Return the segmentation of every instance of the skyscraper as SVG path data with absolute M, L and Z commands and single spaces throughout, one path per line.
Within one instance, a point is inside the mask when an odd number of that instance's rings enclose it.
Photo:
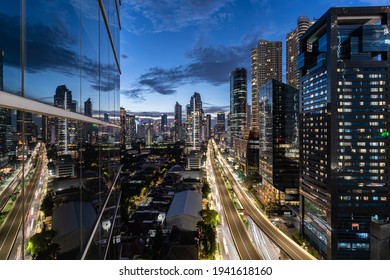
M 225 112 L 218 112 L 217 115 L 217 119 L 216 128 L 217 126 L 215 133 L 219 135 L 224 134 L 226 130 L 226 125 Z
M 174 142 L 176 142 L 182 140 L 182 105 L 181 105 L 177 102 L 176 102 L 174 110 Z
M 280 205 L 290 204 L 299 205 L 299 162 L 298 117 L 299 108 L 298 97 L 298 90 L 290 86 L 275 80 L 270 80 L 259 89 L 259 112 L 260 118 L 259 122 L 260 126 L 259 149 L 259 172 L 262 178 L 263 186 L 261 190 L 261 196 L 266 204 L 272 203 L 276 203 Z
M 125 146 L 126 138 L 125 136 L 126 132 L 126 112 L 125 108 L 121 107 L 120 108 L 120 143 L 123 148 Z
M 164 133 L 167 131 L 168 125 L 168 121 L 167 114 L 162 114 L 161 117 L 161 132 Z
M 297 27 L 294 31 L 290 32 L 286 35 L 286 83 L 293 87 L 298 88 L 299 84 L 299 70 L 297 66 L 297 58 L 299 54 L 299 44 L 301 36 L 306 32 L 313 23 L 309 19 L 308 17 L 304 16 L 300 16 L 297 20 Z
M 126 114 L 125 125 L 125 141 L 126 147 L 132 148 L 132 143 L 135 141 L 136 137 L 136 119 L 134 115 Z
M 237 68 L 230 73 L 230 125 L 229 129 L 230 133 L 229 146 L 232 147 L 233 143 L 235 137 L 242 137 L 243 131 L 246 127 L 246 119 L 247 115 L 246 111 L 247 105 L 247 72 L 245 68 Z
M 84 103 L 84 115 L 91 117 L 92 117 L 92 102 L 90 98 L 88 98 Z
M 206 115 L 205 124 L 205 135 L 206 141 L 210 139 L 211 137 L 211 115 L 209 114 Z
M 253 130 L 258 131 L 259 129 L 259 119 L 258 106 L 259 102 L 258 95 L 259 88 L 269 80 L 274 79 L 281 82 L 282 80 L 282 42 L 278 41 L 273 42 L 264 40 L 259 40 L 257 48 L 252 49 L 252 118 L 251 124 Z
M 65 118 L 57 118 L 55 122 L 56 140 L 58 144 L 58 154 L 67 154 L 71 152 L 75 152 L 77 148 L 76 126 L 76 122 Z M 77 103 L 72 98 L 72 93 L 65 85 L 61 85 L 56 88 L 56 91 L 54 97 L 54 106 L 59 108 L 73 112 L 76 112 Z
M 390 216 L 389 157 L 388 118 L 390 97 L 388 84 L 390 75 L 389 60 L 390 56 L 389 45 L 389 7 L 350 7 L 346 8 L 331 8 L 302 36 L 298 64 L 301 72 L 300 89 L 301 134 L 300 141 L 300 181 L 302 234 L 328 259 L 368 259 L 370 255 L 370 223 L 385 221 Z M 309 42 L 311 46 L 310 52 L 308 46 Z
M 201 97 L 199 93 L 195 92 L 193 96 L 191 96 L 190 102 L 187 106 L 187 134 L 186 141 L 187 147 L 192 148 L 190 149 L 195 150 L 200 149 L 203 124 L 203 117 L 204 113 L 203 111 Z

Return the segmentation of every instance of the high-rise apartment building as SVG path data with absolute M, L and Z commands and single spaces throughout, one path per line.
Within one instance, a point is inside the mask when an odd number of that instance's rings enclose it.
M 176 142 L 182 140 L 182 122 L 183 124 L 182 117 L 182 105 L 177 102 L 176 103 L 174 109 L 174 134 L 173 138 L 174 142 Z
M 125 143 L 126 147 L 131 148 L 133 144 L 133 143 L 136 139 L 136 119 L 135 115 L 126 114 L 125 119 Z
M 282 42 L 278 41 L 273 42 L 264 40 L 259 40 L 257 47 L 253 49 L 251 54 L 252 60 L 252 106 L 252 115 L 251 126 L 253 130 L 258 131 L 259 129 L 259 110 L 258 106 L 259 102 L 258 94 L 259 88 L 263 85 L 269 80 L 274 79 L 281 82 L 282 80 Z
M 289 204 L 292 205 L 299 205 L 299 145 L 298 114 L 299 110 L 298 95 L 298 90 L 281 82 L 274 80 L 270 80 L 259 89 L 259 112 L 260 117 L 259 122 L 260 126 L 259 149 L 259 172 L 262 178 L 263 186 L 261 192 L 261 196 L 265 204 L 275 203 L 281 205 Z
M 305 33 L 314 22 L 311 22 L 308 17 L 304 16 L 300 16 L 297 20 L 297 28 L 291 32 L 286 35 L 286 83 L 293 87 L 298 88 L 299 84 L 299 70 L 297 66 L 297 60 L 299 53 L 299 48 L 300 40 L 301 36 Z
M 243 131 L 246 127 L 246 123 L 247 113 L 246 111 L 247 107 L 247 72 L 245 68 L 237 68 L 230 73 L 230 125 L 229 129 L 230 133 L 229 137 L 229 146 L 233 148 L 233 142 L 235 137 L 241 138 L 243 135 Z
M 390 7 L 362 7 L 330 8 L 301 38 L 301 47 L 297 65 L 301 71 L 300 94 L 301 134 L 300 139 L 300 183 L 302 232 L 307 239 L 318 248 L 322 255 L 329 259 L 368 259 L 370 255 L 370 222 L 375 221 L 386 221 L 390 215 L 389 158 L 389 106 L 390 102 L 389 85 L 390 70 L 389 66 L 390 52 L 389 46 L 390 36 Z

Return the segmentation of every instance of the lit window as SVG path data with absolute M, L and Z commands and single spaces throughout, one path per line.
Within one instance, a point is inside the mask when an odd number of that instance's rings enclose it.
M 359 230 L 360 229 L 360 225 L 357 223 L 352 223 L 352 230 Z

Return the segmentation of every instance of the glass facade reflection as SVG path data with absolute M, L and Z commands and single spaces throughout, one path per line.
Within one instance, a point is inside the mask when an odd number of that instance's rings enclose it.
M 263 181 L 263 196 L 267 204 L 271 203 L 296 205 L 299 204 L 298 185 L 298 180 L 299 176 L 298 169 L 299 157 L 298 124 L 298 90 L 293 87 L 280 82 L 276 80 L 270 80 L 259 89 L 259 125 L 260 129 L 259 152 L 259 171 Z
M 0 234 L 1 243 L 0 259 L 98 259 L 117 258 L 116 245 L 120 240 L 116 222 L 120 191 L 116 184 L 120 168 L 120 131 L 119 127 L 120 87 L 119 41 L 120 37 L 120 0 L 95 1 L 89 0 L 55 1 L 0 1 L 0 91 L 0 193 L 1 197 Z M 42 253 L 34 251 L 35 236 L 45 236 L 47 245 Z M 11 232 L 11 238 L 5 239 L 4 232 Z
M 389 130 L 388 114 L 389 94 L 387 85 L 389 80 L 389 7 L 366 7 L 364 8 L 332 8 L 315 23 L 302 38 L 301 53 L 298 59 L 301 72 L 300 86 L 301 140 L 301 148 L 300 190 L 302 201 L 302 225 L 303 233 L 319 250 L 327 259 L 370 259 L 370 223 L 374 221 L 385 222 L 390 215 L 389 194 L 389 161 L 388 150 L 389 140 L 386 134 Z
M 246 121 L 247 115 L 246 109 L 247 105 L 247 72 L 245 68 L 237 68 L 230 73 L 230 124 L 229 128 L 230 132 L 230 136 L 229 143 L 230 147 L 233 147 L 234 139 L 235 137 L 241 138 L 243 135 L 243 130 L 246 126 L 247 120 Z

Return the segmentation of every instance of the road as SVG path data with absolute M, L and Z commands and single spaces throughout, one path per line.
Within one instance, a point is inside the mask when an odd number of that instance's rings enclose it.
M 236 179 L 232 175 L 229 169 L 225 167 L 224 169 L 227 176 L 229 182 L 233 188 L 236 193 L 236 195 L 242 205 L 252 219 L 263 232 L 276 244 L 291 258 L 294 260 L 315 260 L 315 258 L 292 240 L 270 222 L 268 218 L 255 206 L 245 192 L 237 183 Z M 218 156 L 221 166 L 225 166 L 218 149 L 214 146 L 218 152 Z
M 39 180 L 42 169 L 43 163 L 43 157 L 38 155 L 38 160 L 37 165 L 31 178 L 26 188 L 25 193 L 26 197 L 25 204 L 25 210 L 23 214 L 23 199 L 22 195 L 19 195 L 15 202 L 14 206 L 8 214 L 5 220 L 0 229 L 0 260 L 7 260 L 14 245 L 14 244 L 22 224 L 22 218 L 27 216 L 26 215 L 29 211 L 31 203 L 33 199 L 36 187 Z
M 216 164 L 214 156 L 214 151 L 210 149 L 210 158 L 213 171 L 215 175 L 216 183 L 220 196 L 225 214 L 226 219 L 228 223 L 234 242 L 241 259 L 246 260 L 258 260 L 262 259 L 261 257 L 255 248 L 247 231 L 239 215 L 222 178 L 221 174 Z
M 11 196 L 17 187 L 19 185 L 22 173 L 20 170 L 12 182 L 0 193 L 0 211 L 4 211 L 3 210 L 7 204 Z

